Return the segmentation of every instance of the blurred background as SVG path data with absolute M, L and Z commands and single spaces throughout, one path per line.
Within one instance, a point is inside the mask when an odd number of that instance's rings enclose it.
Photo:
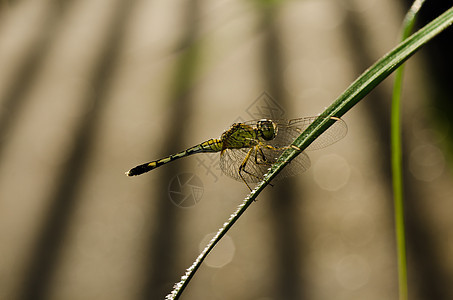
M 180 160 L 141 176 L 129 178 L 123 173 L 134 166 L 182 150 L 210 138 L 216 138 L 235 121 L 253 119 L 271 112 L 289 118 L 318 115 L 362 72 L 398 42 L 402 20 L 411 3 L 405 1 L 375 0 L 308 0 L 302 1 L 202 0 L 65 0 L 2 0 L 0 6 L 0 299 L 163 299 L 212 236 L 248 194 L 246 186 L 221 174 L 217 155 L 203 154 Z M 389 112 L 392 80 L 386 80 L 343 118 L 348 123 L 349 135 L 331 147 L 309 153 L 312 165 L 307 172 L 269 186 L 209 256 L 184 293 L 182 299 L 396 299 L 398 295 L 396 255 L 389 152 Z M 453 299 L 453 266 L 452 99 L 451 81 L 453 37 L 451 28 L 408 61 L 404 86 L 403 125 L 409 289 L 411 299 Z M 453 5 L 449 1 L 426 4 L 418 20 L 419 28 Z

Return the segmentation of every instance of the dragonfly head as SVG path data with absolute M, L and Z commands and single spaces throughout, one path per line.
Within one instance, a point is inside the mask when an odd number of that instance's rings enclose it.
M 268 141 L 273 139 L 276 137 L 278 130 L 277 126 L 273 121 L 266 119 L 262 119 L 258 121 L 257 122 L 257 131 L 259 136 Z

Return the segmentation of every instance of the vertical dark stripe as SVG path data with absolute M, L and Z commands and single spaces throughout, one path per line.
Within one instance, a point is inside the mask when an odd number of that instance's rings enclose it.
M 50 208 L 41 229 L 38 241 L 33 250 L 33 255 L 22 288 L 22 294 L 18 299 L 31 300 L 47 299 L 59 258 L 66 233 L 71 222 L 72 213 L 75 208 L 78 194 L 87 165 L 87 158 L 90 154 L 92 145 L 95 140 L 95 134 L 99 115 L 106 101 L 106 93 L 109 87 L 109 79 L 114 70 L 119 48 L 124 36 L 124 28 L 134 1 L 120 1 L 111 4 L 117 6 L 103 46 L 103 51 L 98 62 L 92 79 L 94 90 L 85 100 L 85 112 L 74 135 L 75 145 L 72 149 L 66 164 L 62 166 L 62 172 L 57 178 L 55 189 L 50 196 Z
M 182 221 L 181 208 L 176 207 L 169 199 L 168 188 L 170 182 L 179 172 L 179 164 L 170 164 L 159 171 L 159 182 L 150 193 L 150 199 L 155 205 L 153 219 L 154 221 L 150 231 L 150 242 L 148 246 L 149 258 L 146 264 L 144 285 L 139 299 L 163 299 L 171 290 L 175 282 L 180 281 L 181 271 L 186 267 L 187 261 L 182 265 L 174 258 L 178 256 L 180 251 L 188 251 L 183 245 L 179 246 L 179 226 Z M 193 102 L 191 90 L 197 71 L 199 60 L 199 45 L 196 41 L 198 32 L 199 4 L 197 0 L 184 1 L 183 11 L 185 19 L 183 24 L 184 33 L 180 45 L 178 56 L 178 60 L 175 65 L 174 74 L 170 84 L 170 96 L 168 105 L 172 110 L 172 116 L 165 126 L 166 130 L 163 144 L 167 146 L 163 151 L 170 152 L 182 148 L 189 137 L 193 136 L 186 128 L 191 119 Z
M 14 77 L 11 85 L 7 87 L 3 98 L 0 102 L 2 106 L 0 110 L 0 167 L 2 163 L 3 152 L 8 138 L 10 130 L 15 126 L 17 121 L 21 120 L 20 116 L 23 107 L 27 104 L 25 95 L 38 77 L 42 64 L 47 53 L 52 45 L 52 38 L 59 27 L 59 23 L 66 13 L 66 9 L 73 1 L 64 1 L 60 4 L 61 1 L 56 0 L 48 6 L 47 15 L 36 38 L 36 43 L 31 46 L 27 55 L 24 60 L 19 63 L 13 75 Z
M 304 289 L 304 282 L 302 281 L 301 270 L 303 261 L 302 257 L 304 252 L 301 248 L 299 238 L 302 234 L 299 231 L 300 225 L 298 221 L 301 216 L 297 216 L 296 201 L 299 205 L 303 196 L 299 193 L 297 199 L 295 193 L 295 187 L 291 178 L 281 182 L 270 189 L 271 196 L 272 224 L 275 255 L 272 262 L 274 271 L 273 276 L 274 286 L 272 291 L 274 299 L 299 300 L 305 298 L 302 292 Z M 279 38 L 280 33 L 276 22 L 276 18 L 279 12 L 279 1 L 260 1 L 261 5 L 261 28 L 264 34 L 264 41 L 262 47 L 262 54 L 263 58 L 262 65 L 264 69 L 265 81 L 265 86 L 272 98 L 288 111 L 291 104 L 285 101 L 287 98 L 284 91 L 283 79 L 283 59 L 281 45 Z

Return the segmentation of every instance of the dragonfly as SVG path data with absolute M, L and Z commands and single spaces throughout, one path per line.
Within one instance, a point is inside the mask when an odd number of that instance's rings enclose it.
M 134 176 L 143 174 L 163 165 L 184 157 L 199 153 L 220 152 L 220 168 L 223 173 L 234 179 L 244 182 L 251 191 L 251 184 L 260 182 L 269 169 L 286 149 L 290 148 L 293 142 L 317 117 L 306 117 L 288 120 L 280 120 L 262 119 L 235 123 L 217 139 L 210 139 L 185 150 L 160 159 L 148 162 L 137 166 L 125 173 L 129 176 Z M 335 117 L 329 117 L 334 123 L 305 149 L 306 151 L 322 149 L 342 139 L 347 133 L 347 125 L 342 119 Z M 304 150 L 284 168 L 273 180 L 279 180 L 286 177 L 296 175 L 305 171 L 310 167 L 310 160 Z

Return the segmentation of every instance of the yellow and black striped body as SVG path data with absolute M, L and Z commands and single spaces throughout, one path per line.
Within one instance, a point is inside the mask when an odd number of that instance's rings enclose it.
M 220 152 L 223 148 L 223 144 L 221 140 L 217 139 L 211 139 L 209 140 L 180 152 L 158 160 L 149 162 L 135 167 L 130 170 L 126 173 L 129 176 L 133 176 L 142 174 L 152 170 L 160 166 L 183 157 L 198 153 L 211 152 Z

